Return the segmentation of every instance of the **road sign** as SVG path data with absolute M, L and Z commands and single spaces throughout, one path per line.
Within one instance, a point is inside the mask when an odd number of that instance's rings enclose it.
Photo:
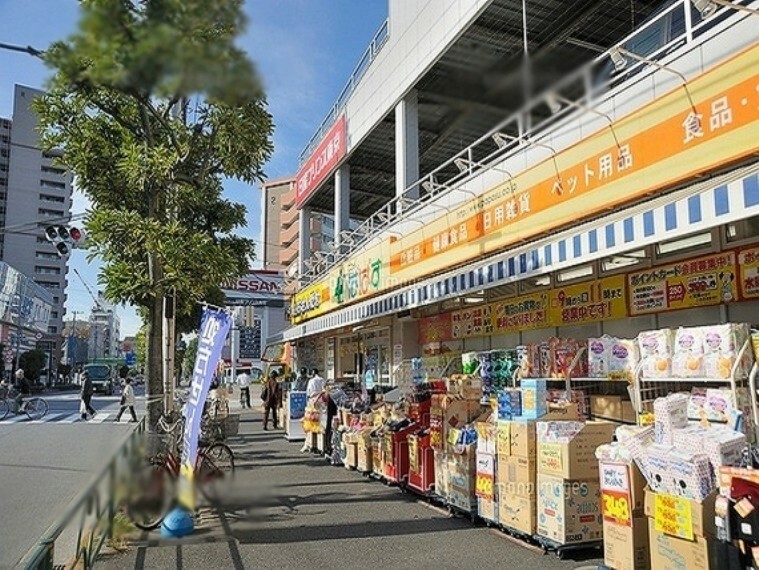
M 133 352 L 129 352 L 125 354 L 125 364 L 128 366 L 133 366 L 137 363 L 136 354 Z

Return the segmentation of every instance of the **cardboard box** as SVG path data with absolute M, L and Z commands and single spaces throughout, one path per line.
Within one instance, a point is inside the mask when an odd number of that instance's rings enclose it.
M 587 422 L 578 433 L 567 442 L 554 442 L 546 441 L 538 443 L 538 471 L 543 474 L 574 480 L 598 479 L 598 461 L 595 456 L 595 451 L 598 446 L 612 441 L 615 425 L 609 422 Z
M 357 470 L 364 472 L 371 472 L 373 463 L 373 455 L 371 443 L 369 440 L 361 440 L 357 445 Z
M 537 513 L 535 497 L 526 497 L 508 494 L 502 487 L 499 487 L 498 506 L 498 522 L 504 526 L 529 535 L 534 535 L 537 527 Z
M 637 413 L 631 401 L 623 400 L 622 403 L 622 421 L 637 424 Z
M 537 465 L 536 461 L 536 457 L 527 457 L 511 456 L 498 462 L 498 468 L 497 483 L 507 494 L 525 497 L 534 497 L 536 490 L 536 469 Z
M 629 517 L 641 516 L 644 512 L 646 480 L 636 464 L 625 464 L 599 460 L 599 478 L 602 495 L 612 497 L 617 501 L 624 500 L 623 506 L 629 513 Z M 609 518 L 604 507 L 604 519 Z
M 453 506 L 466 511 L 471 511 L 477 508 L 477 499 L 475 494 L 476 480 L 476 462 L 474 453 L 469 453 L 462 455 L 448 454 L 447 471 L 448 479 L 446 496 L 449 503 Z
M 622 400 L 621 396 L 605 395 L 594 395 L 590 397 L 590 402 L 591 414 L 594 416 L 609 420 L 621 420 L 622 416 Z
M 508 421 L 498 421 L 496 427 L 497 436 L 496 447 L 497 454 L 499 458 L 503 457 L 507 457 L 511 455 L 511 426 L 512 422 Z
M 646 516 L 656 522 L 662 532 L 673 536 L 690 540 L 694 537 L 714 537 L 716 532 L 715 521 L 715 502 L 718 494 L 716 490 L 702 502 L 660 493 L 656 493 L 647 487 L 645 493 L 644 511 Z
M 446 452 L 435 450 L 434 455 L 435 483 L 435 493 L 441 497 L 447 497 L 448 491 L 448 476 L 447 471 L 448 459 L 448 455 Z
M 580 418 L 579 405 L 577 402 L 571 402 L 553 403 L 549 402 L 547 408 L 547 413 L 539 419 L 542 421 L 562 421 L 579 420 Z
M 491 499 L 478 498 L 478 513 L 481 518 L 495 523 L 499 523 L 498 514 L 499 511 L 497 498 L 490 500 Z
M 346 443 L 346 456 L 344 462 L 344 464 L 347 469 L 356 468 L 358 463 L 358 443 Z
M 495 455 L 497 452 L 497 429 L 495 424 L 481 421 L 475 423 L 475 428 L 478 436 L 477 443 L 477 449 L 481 452 Z
M 649 531 L 647 517 L 638 517 L 632 520 L 631 526 L 615 524 L 607 521 L 603 521 L 604 561 L 606 566 L 615 570 L 649 570 L 650 566 L 649 543 Z
M 537 505 L 537 534 L 561 544 L 572 544 L 595 541 L 601 539 L 603 530 L 599 482 L 592 480 L 585 481 L 568 480 L 539 473 L 537 479 L 538 488 Z
M 536 427 L 536 423 L 532 421 L 519 420 L 511 423 L 510 455 L 524 457 L 535 457 L 537 452 Z
M 710 542 L 704 538 L 698 536 L 692 541 L 673 537 L 656 530 L 654 519 L 649 519 L 648 524 L 651 570 L 681 570 L 708 569 L 710 557 Z
M 448 447 L 449 429 L 459 429 L 464 425 L 471 422 L 479 417 L 481 413 L 481 407 L 478 400 L 467 400 L 446 395 L 434 394 L 432 398 L 430 417 L 430 442 L 433 449 L 444 449 Z
M 524 419 L 539 419 L 547 413 L 547 398 L 548 394 L 546 381 L 541 379 L 532 379 L 522 378 L 520 385 L 522 396 L 522 412 L 521 417 Z
M 452 375 L 447 381 L 447 391 L 449 395 L 459 396 L 464 399 L 479 400 L 483 397 L 483 390 L 482 381 L 479 377 L 464 375 Z
M 495 495 L 496 477 L 497 473 L 496 464 L 496 456 L 491 454 L 480 452 L 478 447 L 476 454 L 476 476 L 475 493 L 477 497 L 489 500 L 494 500 Z

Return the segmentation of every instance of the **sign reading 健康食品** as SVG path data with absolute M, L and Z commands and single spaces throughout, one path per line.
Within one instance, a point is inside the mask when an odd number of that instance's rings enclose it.
M 608 129 L 602 130 L 521 173 L 511 179 L 397 239 L 387 239 L 365 250 L 331 272 L 322 280 L 294 296 L 292 318 L 297 323 L 324 314 L 346 303 L 355 301 L 504 249 L 531 237 L 571 225 L 592 215 L 632 201 L 657 190 L 669 187 L 759 151 L 759 92 L 755 89 L 759 78 L 759 44 L 754 46 L 688 82 L 693 107 L 681 86 L 614 123 L 618 146 Z M 378 280 L 352 289 L 354 295 L 346 294 L 346 266 L 354 265 L 360 273 L 367 265 L 377 263 Z

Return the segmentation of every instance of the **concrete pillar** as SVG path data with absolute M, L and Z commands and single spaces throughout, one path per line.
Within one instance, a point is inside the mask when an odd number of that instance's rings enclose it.
M 334 204 L 335 232 L 334 241 L 337 251 L 341 253 L 344 249 L 342 247 L 341 231 L 350 229 L 350 223 L 349 219 L 350 213 L 350 168 L 348 164 L 343 164 L 335 173 L 335 189 Z
M 299 233 L 298 237 L 299 247 L 299 267 L 300 275 L 304 275 L 307 271 L 306 262 L 311 258 L 311 209 L 307 206 L 303 206 L 299 212 Z
M 408 186 L 419 179 L 419 148 L 418 125 L 418 108 L 416 91 L 411 91 L 404 99 L 399 102 L 395 109 L 395 143 L 396 171 L 396 196 L 403 195 Z M 414 199 L 419 197 L 419 187 L 417 186 L 405 192 L 405 196 Z

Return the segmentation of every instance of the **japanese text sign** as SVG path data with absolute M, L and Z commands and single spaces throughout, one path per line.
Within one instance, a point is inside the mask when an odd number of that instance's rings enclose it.
M 669 535 L 689 540 L 694 540 L 691 504 L 688 499 L 661 494 L 655 494 L 654 512 L 655 528 L 658 532 L 662 532 Z
M 740 270 L 740 281 L 741 297 L 745 299 L 755 299 L 759 298 L 759 248 L 751 248 L 753 249 L 741 250 L 738 254 L 738 263 Z
M 343 114 L 335 123 L 326 134 L 319 145 L 313 153 L 301 167 L 296 176 L 296 203 L 299 208 L 304 205 L 318 187 L 326 178 L 347 152 L 347 141 L 346 120 Z

